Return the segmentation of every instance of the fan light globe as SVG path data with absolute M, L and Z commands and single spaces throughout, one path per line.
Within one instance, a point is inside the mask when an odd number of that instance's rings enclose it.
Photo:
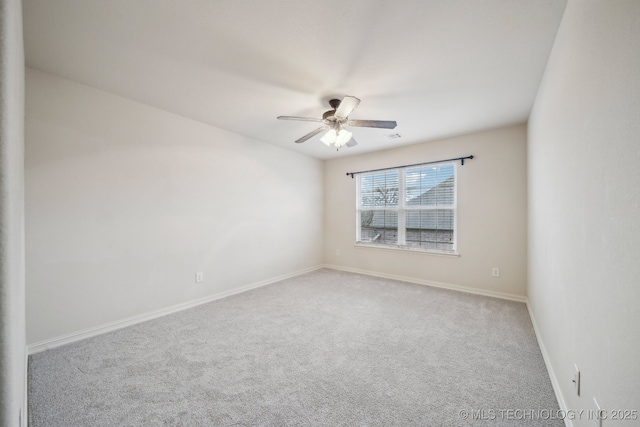
M 335 129 L 330 129 L 321 139 L 322 142 L 328 146 L 335 145 L 336 148 L 339 148 L 345 145 L 352 137 L 352 133 L 345 129 L 341 129 L 337 133 Z
M 338 134 L 335 143 L 335 147 L 339 148 L 346 144 L 351 138 L 352 137 L 352 133 L 344 129 L 341 129 Z
M 335 143 L 337 138 L 337 134 L 335 130 L 336 129 L 330 129 L 321 139 L 322 142 L 328 146 Z

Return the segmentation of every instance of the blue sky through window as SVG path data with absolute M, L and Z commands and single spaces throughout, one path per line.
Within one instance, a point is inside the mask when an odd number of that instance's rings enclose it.
M 426 166 L 417 168 L 407 169 L 406 174 L 406 197 L 405 201 L 409 201 L 423 194 L 432 188 L 452 177 L 454 174 L 454 165 L 450 164 L 444 164 L 446 165 Z
M 362 175 L 360 187 L 362 202 L 362 207 L 373 206 L 381 206 L 397 204 L 397 198 L 399 173 L 397 170 Z M 427 166 L 412 168 L 406 170 L 406 194 L 405 202 L 407 202 L 421 195 L 454 175 L 455 168 L 453 164 L 442 164 L 444 165 Z

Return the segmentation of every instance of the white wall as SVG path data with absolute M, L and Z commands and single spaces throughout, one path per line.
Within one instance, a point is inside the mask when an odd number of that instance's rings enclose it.
M 591 399 L 595 396 L 604 409 L 640 409 L 640 59 L 640 2 L 635 0 L 597 1 L 571 1 L 568 5 L 529 122 L 528 166 L 529 174 L 529 264 L 528 291 L 531 308 L 567 406 L 574 409 L 595 409 Z M 582 395 L 578 398 L 572 389 L 572 367 L 576 362 L 582 372 Z M 591 425 L 583 419 L 574 425 Z M 638 420 L 626 425 L 638 425 Z
M 28 68 L 26 86 L 26 175 L 27 341 L 31 344 L 174 305 L 320 265 L 322 261 L 323 196 L 322 191 L 323 162 Z M 204 283 L 195 284 L 195 272 L 204 271 Z
M 377 273 L 470 288 L 480 291 L 522 296 L 526 295 L 526 125 L 519 125 L 474 134 L 326 161 L 325 170 L 325 262 L 337 266 Z M 354 247 L 356 229 L 355 208 L 356 180 L 344 175 L 350 172 L 458 157 L 474 154 L 475 159 L 466 161 L 464 166 L 458 166 L 458 247 L 459 257 L 441 256 L 431 254 L 373 248 Z M 491 267 L 500 267 L 501 276 L 497 279 L 491 276 Z
M 23 48 L 21 2 L 14 0 L 0 0 L 0 426 L 17 426 L 22 418 L 22 424 L 27 425 L 24 410 L 26 384 L 25 307 L 25 288 L 24 193 L 24 52 Z

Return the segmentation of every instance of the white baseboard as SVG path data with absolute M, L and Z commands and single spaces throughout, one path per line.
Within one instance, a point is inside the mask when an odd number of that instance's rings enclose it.
M 315 266 L 310 268 L 279 276 L 253 283 L 237 288 L 179 304 L 156 310 L 98 326 L 31 344 L 27 346 L 27 353 L 30 355 L 67 344 L 88 338 L 167 315 L 191 308 L 233 295 L 264 286 L 290 278 L 311 272 L 324 267 L 322 266 Z
M 520 295 L 497 292 L 444 283 L 431 281 L 396 275 L 381 273 L 329 264 L 326 264 L 322 267 L 343 271 L 383 278 L 407 282 L 446 289 L 486 296 L 520 302 L 526 302 L 526 297 Z
M 530 306 L 529 301 L 527 301 L 527 307 L 539 347 L 541 351 L 553 389 L 561 411 L 568 414 L 568 409 L 561 390 L 557 376 L 556 376 L 547 351 L 541 336 L 533 313 Z M 568 417 L 564 417 L 565 427 L 574 427 L 572 422 Z

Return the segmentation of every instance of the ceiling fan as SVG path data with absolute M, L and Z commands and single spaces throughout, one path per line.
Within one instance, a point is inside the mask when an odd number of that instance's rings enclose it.
M 343 100 L 335 99 L 331 99 L 329 103 L 332 109 L 325 112 L 321 119 L 317 118 L 313 118 L 292 116 L 278 116 L 277 119 L 283 120 L 307 121 L 324 123 L 317 129 L 296 140 L 295 143 L 302 143 L 326 130 L 326 134 L 321 139 L 322 142 L 329 146 L 333 145 L 338 149 L 344 145 L 351 147 L 357 145 L 357 141 L 352 137 L 352 133 L 345 129 L 344 126 L 365 127 L 391 129 L 395 128 L 397 125 L 396 121 L 366 120 L 351 120 L 347 118 L 360 103 L 360 99 L 352 96 L 344 96 Z

